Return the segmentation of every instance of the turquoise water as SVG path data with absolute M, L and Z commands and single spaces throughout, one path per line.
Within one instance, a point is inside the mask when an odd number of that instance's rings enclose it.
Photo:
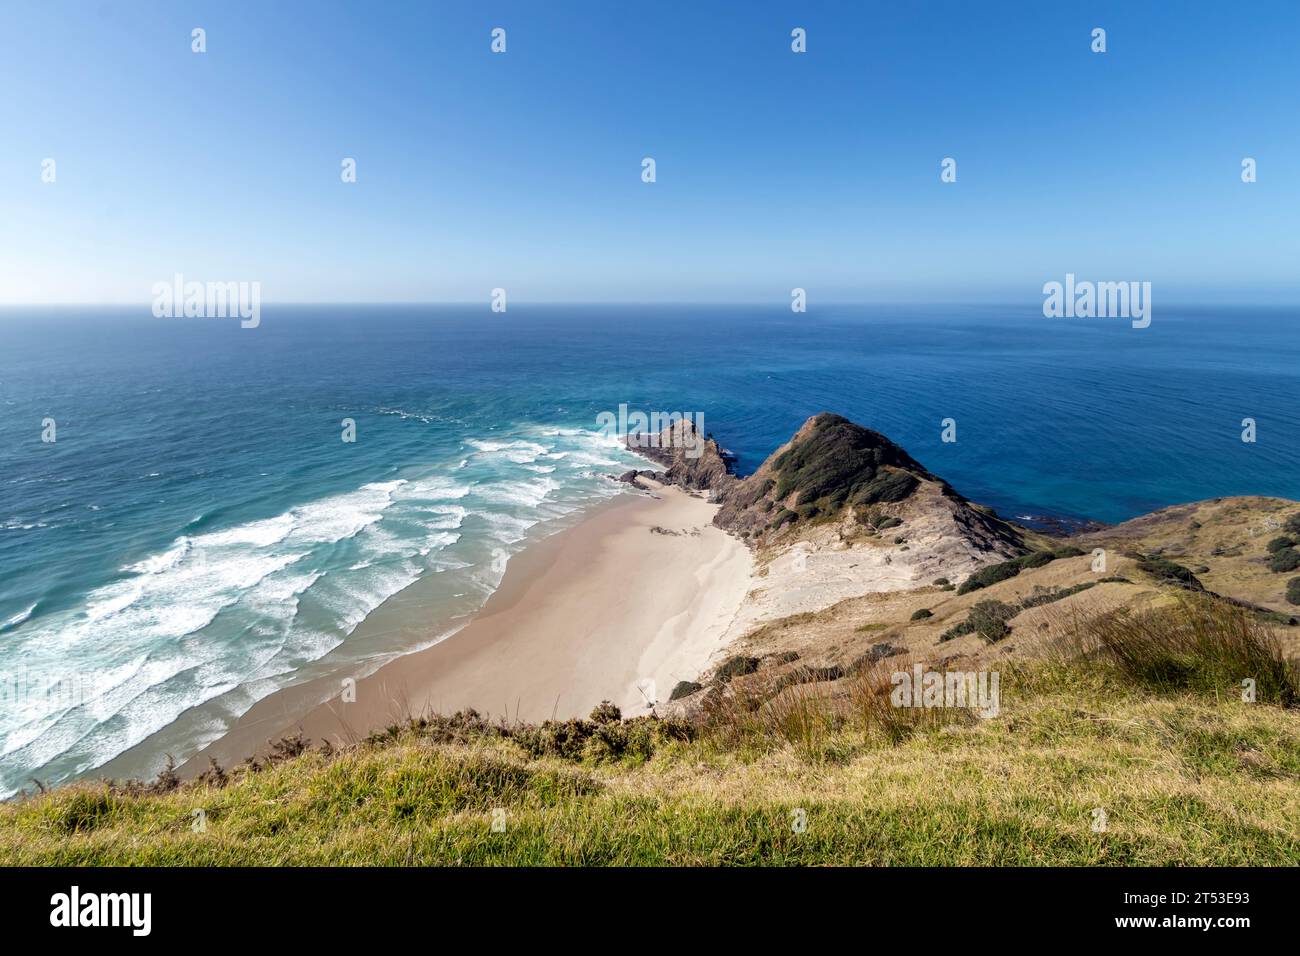
M 1036 304 L 1028 308 L 840 308 L 805 315 L 755 308 L 572 307 L 450 308 L 349 306 L 265 308 L 256 330 L 225 319 L 153 319 L 146 309 L 0 311 L 0 678 L 8 677 L 0 723 L 0 794 L 37 776 L 51 782 L 88 772 L 202 702 L 222 698 L 236 714 L 341 644 L 370 611 L 417 580 L 435 581 L 434 621 L 462 621 L 497 586 L 510 553 L 621 490 L 603 476 L 638 463 L 596 428 L 596 415 L 619 408 L 702 413 L 708 429 L 751 470 L 810 414 L 831 409 L 887 434 L 965 494 L 1011 515 L 1052 515 L 1118 521 L 1167 504 L 1233 493 L 1300 496 L 1300 340 L 1295 309 L 1157 309 L 1150 329 L 1134 330 L 1124 320 L 1045 320 Z M 957 443 L 939 441 L 944 418 L 957 420 Z M 1239 440 L 1246 416 L 1257 420 L 1258 442 Z M 343 418 L 356 421 L 356 442 L 341 441 Z M 46 417 L 56 422 L 56 442 L 40 440 Z

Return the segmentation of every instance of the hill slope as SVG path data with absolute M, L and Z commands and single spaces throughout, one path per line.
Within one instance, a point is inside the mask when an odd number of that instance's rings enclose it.
M 343 751 L 301 753 L 229 779 L 142 793 L 85 783 L 0 808 L 0 861 L 6 864 L 197 865 L 377 864 L 648 865 L 749 864 L 869 865 L 1208 864 L 1293 865 L 1300 857 L 1300 719 L 1294 712 L 1185 694 L 1155 696 L 1133 690 L 1094 669 L 1040 665 L 1006 672 L 1002 718 L 982 721 L 964 714 L 898 727 L 799 721 L 797 706 L 766 727 L 723 726 L 683 739 L 668 724 L 609 722 L 506 734 L 467 719 L 415 723 Z M 1106 830 L 1095 831 L 1098 809 L 1105 813 Z
M 1293 615 L 1300 610 L 1300 502 L 1231 497 L 1184 505 L 1062 540 L 1032 534 L 967 501 L 883 436 L 833 415 L 818 415 L 746 479 L 731 476 L 726 455 L 710 438 L 690 457 L 670 442 L 647 453 L 665 467 L 656 476 L 710 495 L 721 505 L 715 522 L 745 538 L 764 569 L 727 654 L 696 682 L 682 682 L 658 717 L 622 721 L 605 706 L 584 721 L 494 727 L 471 714 L 409 721 L 342 751 L 283 740 L 270 759 L 182 783 L 169 773 L 150 784 L 80 784 L 0 806 L 0 860 L 7 863 L 198 864 L 760 864 L 1296 864 L 1300 857 L 1300 630 Z M 891 688 L 916 666 L 943 675 L 1001 675 L 1000 710 L 989 720 L 961 703 L 920 709 L 897 706 Z

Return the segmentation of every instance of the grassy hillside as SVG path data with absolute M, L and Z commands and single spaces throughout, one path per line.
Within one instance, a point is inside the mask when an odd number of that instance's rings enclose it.
M 1231 662 L 1208 662 L 1176 635 L 1188 620 L 1169 617 L 1164 628 L 1118 628 L 1114 641 L 1143 640 L 1181 660 L 1173 679 L 1134 670 L 1112 647 L 1080 647 L 1077 661 L 1008 661 L 1001 671 L 1002 713 L 989 720 L 957 708 L 917 711 L 888 706 L 886 663 L 833 682 L 841 694 L 818 694 L 818 682 L 753 684 L 758 675 L 728 680 L 696 723 L 648 718 L 622 722 L 605 710 L 591 720 L 515 728 L 492 727 L 471 716 L 411 722 L 342 752 L 304 751 L 291 741 L 272 762 L 182 785 L 167 777 L 148 787 L 99 784 L 63 788 L 0 807 L 0 862 L 8 864 L 1151 864 L 1300 864 L 1300 712 L 1271 702 L 1277 693 L 1243 704 Z M 1276 659 L 1276 645 L 1248 622 L 1253 651 Z
M 150 784 L 78 784 L 0 805 L 0 864 L 648 864 L 953 864 L 1298 865 L 1300 855 L 1300 508 L 1281 498 L 1226 498 L 1180 506 L 1061 541 L 1016 529 L 963 500 L 879 434 L 824 414 L 814 417 L 749 479 L 730 478 L 715 444 L 701 460 L 666 451 L 662 458 L 683 484 L 712 488 L 723 502 L 718 521 L 756 545 L 762 588 L 816 595 L 821 603 L 786 605 L 758 619 L 711 673 L 676 687 L 662 717 L 625 721 L 604 705 L 587 720 L 505 727 L 468 714 L 410 721 L 345 750 L 314 750 L 298 739 L 281 741 L 264 763 L 214 770 L 186 784 L 168 772 Z M 1000 674 L 1000 712 L 986 719 L 965 706 L 914 709 L 894 705 L 893 677 L 917 664 L 938 672 Z M 806 566 L 776 567 L 800 533 Z M 883 574 L 898 589 L 870 591 L 864 585 Z

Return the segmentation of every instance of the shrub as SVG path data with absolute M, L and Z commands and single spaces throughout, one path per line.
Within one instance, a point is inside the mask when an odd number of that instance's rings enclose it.
M 1063 589 L 1054 589 L 1036 588 L 1032 594 L 1021 602 L 1020 609 L 1024 610 L 1053 603 L 1094 587 L 1098 582 L 1089 582 L 1080 583 Z
M 1290 547 L 1286 547 L 1274 553 L 1269 565 L 1270 570 L 1274 572 L 1286 572 L 1293 571 L 1300 567 L 1300 551 Z
M 1288 602 L 1294 605 L 1300 605 L 1300 577 L 1296 577 L 1287 582 L 1286 598 Z
M 1253 679 L 1258 701 L 1293 706 L 1300 702 L 1300 675 L 1292 662 L 1288 661 L 1274 632 L 1249 610 L 1203 594 L 1188 593 L 1175 607 L 1144 611 L 1125 608 L 1100 616 L 1076 628 L 1075 637 L 1082 652 L 1110 663 L 1128 677 L 1147 686 L 1163 690 L 1192 689 L 1238 697 L 1243 679 Z
M 985 600 L 976 603 L 968 616 L 968 621 L 974 630 L 982 639 L 991 644 L 1003 639 L 1010 633 L 1010 627 L 1007 622 L 1017 614 L 1019 609 L 998 600 Z
M 1300 534 L 1300 512 L 1292 515 L 1284 522 L 1283 527 L 1284 530 L 1294 534 Z
M 902 520 L 894 516 L 887 516 L 882 519 L 876 525 L 877 530 L 885 530 L 902 525 Z
M 923 620 L 931 618 L 933 615 L 931 610 L 927 608 L 920 608 L 911 615 L 910 620 L 915 621 Z
M 788 687 L 801 684 L 838 681 L 845 676 L 845 671 L 838 665 L 833 665 L 822 667 L 814 667 L 806 665 L 801 665 L 779 676 L 773 685 L 772 692 L 777 693 Z
M 1268 543 L 1267 548 L 1268 553 L 1273 554 L 1283 549 L 1293 547 L 1297 544 L 1295 539 L 1287 536 L 1280 536 L 1273 539 Z
M 957 589 L 958 595 L 985 588 L 1018 575 L 1022 567 L 1014 561 L 1007 561 L 980 569 L 970 575 Z
M 679 700 L 690 696 L 703 689 L 701 684 L 691 681 L 679 681 L 672 691 L 669 698 L 670 702 Z
M 945 577 L 937 577 L 932 583 L 937 586 L 945 586 L 950 584 L 949 578 Z
M 969 626 L 966 620 L 955 625 L 942 633 L 938 639 L 938 643 L 943 643 L 972 632 L 973 629 Z
M 1059 559 L 1082 556 L 1086 554 L 1084 550 L 1072 545 L 1067 545 L 1052 552 L 1055 558 Z
M 1026 555 L 980 569 L 968 577 L 957 590 L 958 595 L 985 588 L 1016 576 L 1024 569 L 1039 567 L 1051 562 L 1054 558 L 1053 553 L 1048 551 L 1036 551 Z
M 854 660 L 848 668 L 848 672 L 854 674 L 859 673 L 874 666 L 879 661 L 906 653 L 904 649 L 896 647 L 887 642 L 881 642 L 871 646 L 868 651 Z
M 888 503 L 903 501 L 911 495 L 919 483 L 915 477 L 904 471 L 887 471 L 879 474 L 855 494 L 854 502 L 863 504 Z
M 809 434 L 777 457 L 771 464 L 778 480 L 773 495 L 784 502 L 794 495 L 797 505 L 814 507 L 822 514 L 833 513 L 846 504 L 855 506 L 903 500 L 911 494 L 919 481 L 909 472 L 928 477 L 923 467 L 882 435 L 860 427 L 837 415 L 825 414 L 817 417 Z
M 622 720 L 621 709 L 609 701 L 605 700 L 598 704 L 592 711 L 589 718 L 593 723 L 602 724 Z
M 1204 590 L 1203 585 L 1189 569 L 1161 557 L 1155 556 L 1139 557 L 1137 564 L 1138 569 L 1155 577 L 1159 583 L 1172 585 L 1198 591 Z
M 539 725 L 526 724 L 502 729 L 501 734 L 512 740 L 533 757 L 557 757 L 571 761 L 621 759 L 625 757 L 648 761 L 658 744 L 671 740 L 688 740 L 694 735 L 690 723 L 678 720 L 664 720 L 651 716 L 623 720 L 615 719 L 604 722 L 576 719 L 557 721 L 548 720 Z
M 1010 628 L 1007 622 L 1017 614 L 1020 609 L 997 600 L 989 599 L 975 603 L 965 620 L 944 632 L 938 639 L 940 643 L 968 634 L 977 633 L 988 643 L 995 643 L 1010 634 Z
M 735 677 L 748 675 L 754 673 L 758 669 L 760 662 L 759 658 L 739 655 L 730 658 L 718 668 L 717 676 L 720 681 L 726 682 Z

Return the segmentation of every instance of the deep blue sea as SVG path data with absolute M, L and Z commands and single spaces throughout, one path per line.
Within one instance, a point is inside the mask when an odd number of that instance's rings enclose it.
M 436 579 L 430 621 L 464 620 L 498 584 L 510 553 L 621 490 L 603 476 L 639 464 L 595 429 L 599 412 L 618 410 L 702 412 L 707 429 L 750 471 L 810 415 L 829 409 L 885 433 L 967 496 L 1009 515 L 1055 515 L 1115 522 L 1172 503 L 1238 493 L 1300 497 L 1300 312 L 1294 309 L 1157 309 L 1149 329 L 1107 319 L 1044 319 L 1037 303 L 1024 307 L 842 307 L 800 314 L 754 307 L 512 307 L 503 315 L 483 307 L 267 306 L 256 330 L 227 319 L 154 319 L 147 309 L 0 309 L 0 718 L 0 796 L 36 777 L 51 782 L 87 773 L 201 702 L 223 696 L 237 714 L 344 642 L 367 613 L 417 580 Z M 1256 420 L 1258 441 L 1242 442 L 1242 419 Z M 957 442 L 940 441 L 944 418 L 956 420 Z M 356 422 L 356 442 L 341 441 L 344 418 Z M 55 420 L 55 442 L 41 441 L 46 418 Z

